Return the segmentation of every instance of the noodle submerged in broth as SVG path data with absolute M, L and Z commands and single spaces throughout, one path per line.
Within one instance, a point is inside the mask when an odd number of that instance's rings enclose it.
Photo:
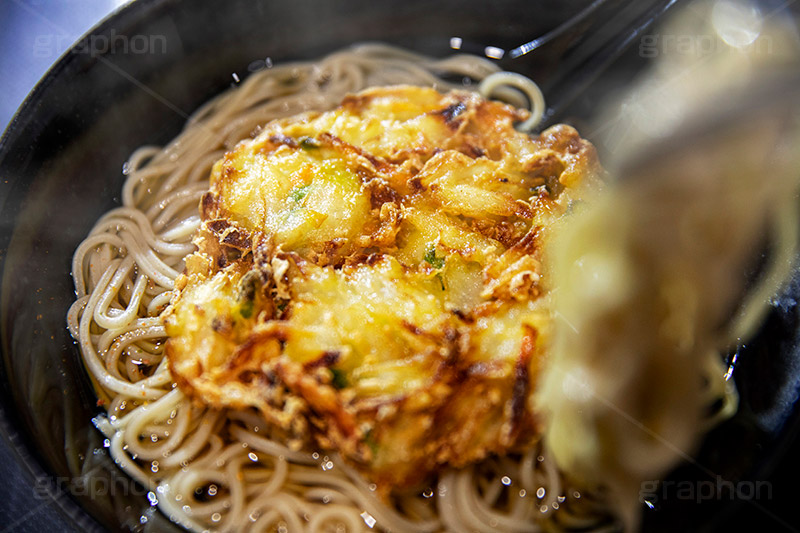
M 527 112 L 483 99 L 443 80 L 467 77 L 492 92 L 497 67 L 470 55 L 435 61 L 383 46 L 362 46 L 317 61 L 279 66 L 258 73 L 197 111 L 184 130 L 168 147 L 142 147 L 130 157 L 121 206 L 102 217 L 74 255 L 73 270 L 78 297 L 67 319 L 108 413 L 96 422 L 109 439 L 112 457 L 131 477 L 159 493 L 158 505 L 171 519 L 189 529 L 321 531 L 378 529 L 396 531 L 540 531 L 546 522 L 560 529 L 581 529 L 608 522 L 608 509 L 565 481 L 539 440 L 542 430 L 532 397 L 545 357 L 552 314 L 547 273 L 540 254 L 551 229 L 595 183 L 600 172 L 591 146 L 567 126 L 557 126 L 533 138 L 512 129 L 528 117 Z M 366 87 L 400 86 L 357 93 Z

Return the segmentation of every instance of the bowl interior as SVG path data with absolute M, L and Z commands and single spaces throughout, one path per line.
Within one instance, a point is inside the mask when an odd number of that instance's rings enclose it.
M 98 27 L 44 77 L 17 115 L 0 143 L 2 286 L 0 318 L 4 364 L 2 370 L 4 430 L 32 476 L 60 477 L 71 497 L 58 500 L 67 514 L 84 528 L 131 528 L 145 516 L 169 526 L 152 510 L 142 488 L 127 480 L 109 459 L 91 477 L 92 487 L 69 485 L 89 454 L 105 455 L 101 436 L 90 423 L 99 410 L 75 345 L 66 329 L 65 315 L 75 296 L 69 271 L 73 251 L 102 213 L 119 204 L 123 163 L 134 149 L 145 144 L 163 144 L 176 135 L 192 110 L 233 83 L 232 73 L 244 78 L 252 61 L 269 57 L 274 62 L 317 57 L 354 43 L 378 40 L 436 56 L 449 55 L 451 37 L 461 37 L 464 51 L 483 53 L 486 45 L 508 50 L 547 32 L 588 6 L 590 2 L 445 1 L 435 5 L 418 0 L 389 4 L 360 0 L 332 4 L 305 0 L 267 2 L 198 0 L 193 2 L 138 0 Z M 786 390 L 797 372 L 798 316 L 790 295 L 798 293 L 800 283 L 794 282 L 789 296 L 776 305 L 763 334 L 746 348 L 750 353 L 777 352 L 768 365 L 744 363 L 758 357 L 741 357 L 743 411 L 710 435 L 702 452 L 709 467 L 730 479 L 752 474 L 782 441 L 794 401 Z M 558 115 L 580 124 L 590 121 L 598 103 L 646 65 L 642 57 L 629 53 L 624 55 Z M 504 59 L 504 66 L 542 81 L 547 97 L 557 94 L 562 62 L 580 42 L 570 44 L 546 47 L 518 60 Z M 686 508 L 667 506 L 647 517 L 647 529 L 660 530 L 679 512 L 686 521 Z M 691 509 L 691 519 L 703 525 L 716 510 Z M 731 437 L 745 445 L 733 450 L 724 445 Z M 125 52 L 119 44 L 123 35 L 131 46 Z M 774 386 L 764 387 L 760 381 L 766 376 Z M 678 470 L 677 477 L 694 475 Z

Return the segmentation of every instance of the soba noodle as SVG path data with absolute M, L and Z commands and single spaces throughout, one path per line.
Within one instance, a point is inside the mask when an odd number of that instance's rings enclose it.
M 193 114 L 183 131 L 165 148 L 146 146 L 135 151 L 123 168 L 127 176 L 122 193 L 122 205 L 103 216 L 75 252 L 72 269 L 78 299 L 69 311 L 68 322 L 107 414 L 96 417 L 95 424 L 108 438 L 111 456 L 128 475 L 153 491 L 151 500 L 173 521 L 192 531 L 354 531 L 374 529 L 390 531 L 541 531 L 545 521 L 555 522 L 560 529 L 584 529 L 608 522 L 605 507 L 570 486 L 540 446 L 517 456 L 497 457 L 461 470 L 445 470 L 426 491 L 395 494 L 391 503 L 380 500 L 373 487 L 334 455 L 312 450 L 299 452 L 287 447 L 280 432 L 266 424 L 255 411 L 217 411 L 191 403 L 173 383 L 164 356 L 165 331 L 158 317 L 168 303 L 176 276 L 183 270 L 183 258 L 194 249 L 190 239 L 200 224 L 197 205 L 207 187 L 211 165 L 229 149 L 268 121 L 310 110 L 326 110 L 335 107 L 346 94 L 370 86 L 401 84 L 431 85 L 441 89 L 462 88 L 484 80 L 482 88 L 524 106 L 526 97 L 499 84 L 511 83 L 523 91 L 534 107 L 531 125 L 540 119 L 544 103 L 535 85 L 518 83 L 485 59 L 463 55 L 437 61 L 386 46 L 366 45 L 333 54 L 319 61 L 287 64 L 255 72 L 239 86 L 210 101 Z

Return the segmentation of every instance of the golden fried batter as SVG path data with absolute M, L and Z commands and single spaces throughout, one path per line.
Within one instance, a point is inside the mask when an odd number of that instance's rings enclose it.
M 551 318 L 540 253 L 549 230 L 594 181 L 599 170 L 593 147 L 568 126 L 554 126 L 536 138 L 515 131 L 513 125 L 527 117 L 527 112 L 465 92 L 440 93 L 430 88 L 396 87 L 369 90 L 347 97 L 338 109 L 268 123 L 255 139 L 243 141 L 213 167 L 210 189 L 201 202 L 202 227 L 194 239 L 199 251 L 189 256 L 164 319 L 169 337 L 167 352 L 174 377 L 183 390 L 200 401 L 217 407 L 255 408 L 286 431 L 294 443 L 336 450 L 385 490 L 417 484 L 442 465 L 458 466 L 534 443 L 541 431 L 530 401 L 546 346 Z

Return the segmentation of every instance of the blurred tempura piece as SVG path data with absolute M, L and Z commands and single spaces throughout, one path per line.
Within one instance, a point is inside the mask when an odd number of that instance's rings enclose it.
M 696 91 L 684 85 L 669 103 L 683 118 L 662 126 L 659 142 L 627 141 L 619 145 L 620 160 L 611 165 L 620 179 L 566 223 L 552 243 L 550 272 L 555 302 L 556 325 L 550 361 L 537 400 L 548 416 L 547 443 L 559 465 L 582 483 L 606 487 L 628 530 L 636 527 L 641 504 L 636 496 L 643 481 L 658 480 L 680 460 L 689 458 L 709 425 L 708 410 L 714 400 L 725 399 L 724 415 L 736 409 L 735 388 L 726 378 L 722 355 L 755 331 L 771 297 L 792 268 L 798 233 L 797 192 L 800 181 L 800 147 L 797 78 L 773 65 L 758 67 L 758 55 L 739 48 L 707 60 L 706 71 L 740 72 L 735 87 L 712 87 L 708 77 L 697 80 Z M 650 79 L 639 86 L 637 95 L 654 102 Z M 622 110 L 644 109 L 644 103 L 634 107 L 629 102 Z M 790 52 L 782 50 L 785 66 Z M 736 71 L 736 53 L 742 68 Z M 768 20 L 759 25 L 766 32 Z M 657 69 L 660 80 L 666 71 Z

